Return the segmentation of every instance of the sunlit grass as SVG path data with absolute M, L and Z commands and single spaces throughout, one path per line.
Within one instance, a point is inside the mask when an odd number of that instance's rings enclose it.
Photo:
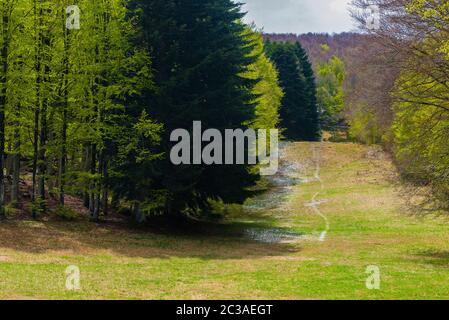
M 67 222 L 61 221 L 46 222 L 12 221 L 0 223 L 0 299 L 263 299 L 412 299 L 417 298 L 438 299 L 449 298 L 449 222 L 444 216 L 412 216 L 399 195 L 393 166 L 386 158 L 372 159 L 366 156 L 368 147 L 351 144 L 324 144 L 322 150 L 322 163 L 320 175 L 325 187 L 317 198 L 328 200 L 319 207 L 330 221 L 330 230 L 324 243 L 308 236 L 293 243 L 260 243 L 244 237 L 239 231 L 250 226 L 277 227 L 307 235 L 315 235 L 323 229 L 323 220 L 304 206 L 321 187 L 313 181 L 294 187 L 281 208 L 264 213 L 264 218 L 254 214 L 241 217 L 237 223 L 198 233 L 157 233 L 147 230 L 134 230 L 107 224 L 99 226 L 82 221 Z M 291 146 L 287 155 L 290 160 L 310 164 L 301 170 L 303 175 L 312 176 L 314 172 L 311 157 L 311 149 L 320 144 L 298 143 Z M 65 268 L 70 265 L 77 265 L 81 271 L 81 290 L 74 292 L 65 289 Z M 380 266 L 382 280 L 380 290 L 368 290 L 365 285 L 367 265 Z

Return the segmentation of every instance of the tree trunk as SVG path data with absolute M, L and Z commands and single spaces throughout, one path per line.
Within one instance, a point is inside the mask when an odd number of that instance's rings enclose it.
M 61 150 L 59 172 L 59 199 L 60 205 L 64 206 L 65 200 L 65 176 L 66 172 L 67 150 L 67 133 L 68 101 L 68 88 L 69 64 L 70 34 L 70 30 L 66 27 L 65 22 L 65 11 L 63 8 L 62 15 L 62 24 L 64 35 L 64 55 L 63 59 L 64 69 L 63 92 L 64 101 L 63 104 L 62 120 L 61 139 Z
M 7 98 L 7 89 L 8 57 L 9 42 L 8 38 L 9 26 L 9 17 L 7 7 L 7 5 L 4 1 L 2 10 L 3 14 L 2 19 L 3 23 L 2 28 L 2 37 L 1 60 L 1 73 L 0 80 L 1 84 L 0 101 L 0 219 L 4 219 L 6 217 L 5 208 L 5 184 L 4 179 L 5 145 L 5 113 Z
M 41 213 L 46 213 L 46 194 L 45 189 L 47 169 L 47 140 L 48 136 L 47 117 L 47 112 L 49 108 L 50 100 L 49 93 L 50 73 L 51 71 L 49 63 L 49 57 L 45 56 L 43 67 L 43 76 L 42 78 L 45 85 L 45 89 L 42 101 L 42 108 L 40 114 L 40 135 L 38 168 L 39 172 L 39 180 L 38 184 L 39 192 L 39 201 Z M 41 36 L 42 44 L 41 42 L 42 47 L 51 50 L 51 40 L 47 29 Z M 40 11 L 42 13 L 42 7 Z
M 20 138 L 19 122 L 20 112 L 21 107 L 19 103 L 16 107 L 16 119 L 14 131 L 14 146 L 13 161 L 12 168 L 13 166 L 12 175 L 11 198 L 12 204 L 17 207 L 20 200 L 19 198 L 20 186 L 20 161 L 21 157 L 20 152 L 21 143 Z
M 120 203 L 120 200 L 117 192 L 112 192 L 111 206 L 112 210 L 116 211 L 119 207 Z
M 84 155 L 84 160 L 82 164 L 83 168 L 83 169 L 85 172 L 89 172 L 90 168 L 90 147 L 86 145 Z M 89 208 L 89 192 L 87 187 L 86 189 L 86 184 L 84 184 L 84 190 L 83 199 L 83 203 L 86 208 Z
M 98 221 L 98 217 L 94 215 L 97 213 L 96 212 L 95 208 L 96 200 L 95 202 L 96 187 L 97 187 L 95 179 L 92 179 L 91 186 L 89 201 L 89 210 L 91 214 L 91 217 L 93 221 Z M 96 173 L 96 153 L 97 153 L 95 144 L 94 143 L 91 147 L 90 168 L 90 172 L 93 177 Z
M 108 206 L 108 196 L 109 198 L 107 185 L 108 173 L 108 165 L 106 160 L 104 160 L 103 163 L 103 179 L 104 181 L 103 186 L 102 203 L 103 213 L 106 217 L 108 214 L 109 209 Z
M 135 220 L 138 224 L 142 224 L 144 221 L 144 217 L 141 210 L 141 206 L 140 203 L 135 203 L 134 208 L 134 216 Z
M 99 177 L 96 187 L 95 204 L 95 212 L 94 216 L 98 221 L 100 214 L 101 206 L 101 202 L 102 182 L 103 160 L 104 156 L 102 151 L 101 153 L 100 151 L 98 167 L 98 171 L 97 173 Z
M 32 217 L 35 219 L 37 216 L 36 200 L 37 190 L 38 160 L 39 146 L 39 128 L 41 101 L 41 85 L 42 81 L 41 74 L 41 51 L 42 47 L 41 40 L 41 32 L 39 28 L 36 32 L 35 47 L 35 60 L 36 82 L 36 102 L 34 115 L 33 150 L 32 194 L 31 196 L 33 205 L 32 208 Z M 34 7 L 35 27 L 38 28 L 41 26 L 42 22 L 42 9 L 38 8 L 37 1 L 38 0 L 34 0 Z
M 38 165 L 38 184 L 39 202 L 41 213 L 46 213 L 46 195 L 45 191 L 46 173 L 47 166 L 46 161 L 46 153 L 47 131 L 47 115 L 48 99 L 45 99 L 42 105 L 42 109 L 40 113 L 40 127 L 39 140 Z M 45 74 L 48 74 L 49 71 L 47 66 L 43 69 L 45 69 Z

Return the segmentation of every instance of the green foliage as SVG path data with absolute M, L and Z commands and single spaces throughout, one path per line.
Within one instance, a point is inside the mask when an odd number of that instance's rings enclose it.
M 317 111 L 315 78 L 311 66 L 306 53 L 299 43 L 294 44 L 278 42 L 267 43 L 267 52 L 270 58 L 274 62 L 279 74 L 279 78 L 280 84 L 284 92 L 280 111 L 281 123 L 281 127 L 285 129 L 284 135 L 289 139 L 315 141 L 320 138 L 319 116 Z
M 448 142 L 449 128 L 449 112 L 444 108 L 448 106 L 445 101 L 443 106 L 439 98 L 430 99 L 426 101 L 415 101 L 416 95 L 423 97 L 431 92 L 435 96 L 439 96 L 439 92 L 444 92 L 448 89 L 442 84 L 435 85 L 431 83 L 430 79 L 424 75 L 411 75 L 404 72 L 398 82 L 395 94 L 399 101 L 395 105 L 396 116 L 393 126 L 395 149 L 395 155 L 402 172 L 408 179 L 419 185 L 428 185 L 432 186 L 435 198 L 446 201 L 449 199 L 449 146 Z M 413 87 L 413 93 L 408 89 Z
M 61 219 L 65 220 L 70 221 L 76 220 L 79 216 L 79 213 L 75 210 L 67 206 L 58 206 L 55 210 L 55 215 Z
M 250 173 L 250 167 L 246 165 L 223 166 L 219 165 L 188 165 L 176 166 L 171 163 L 169 157 L 170 150 L 174 143 L 169 140 L 171 131 L 181 128 L 191 131 L 193 121 L 201 120 L 203 128 L 215 128 L 221 131 L 234 128 L 246 128 L 256 121 L 256 125 L 274 125 L 277 121 L 276 104 L 268 105 L 263 99 L 267 99 L 265 86 L 272 85 L 272 80 L 254 88 L 260 81 L 254 77 L 262 75 L 269 66 L 254 50 L 260 50 L 260 43 L 247 36 L 247 29 L 240 21 L 243 15 L 240 11 L 240 6 L 229 0 L 207 0 L 202 2 L 163 0 L 157 0 L 148 2 L 134 1 L 132 6 L 140 12 L 141 36 L 137 41 L 146 46 L 152 57 L 152 67 L 154 71 L 154 80 L 157 90 L 142 96 L 142 103 L 151 105 L 150 117 L 163 124 L 165 130 L 157 150 L 164 154 L 164 158 L 154 162 L 152 168 L 146 172 L 149 184 L 147 190 L 166 190 L 166 200 L 160 210 L 171 215 L 178 215 L 184 212 L 191 214 L 201 214 L 209 209 L 209 200 L 221 199 L 225 202 L 242 202 L 248 195 L 246 189 L 256 181 L 258 177 Z M 261 113 L 265 109 L 270 112 L 264 119 L 256 117 L 257 107 Z M 274 77 L 271 69 L 266 72 Z M 275 100 L 278 94 L 274 92 Z
M 301 68 L 301 71 L 304 77 L 305 83 L 305 91 L 306 117 L 307 121 L 304 123 L 305 129 L 305 140 L 315 141 L 320 140 L 321 136 L 321 129 L 320 122 L 319 107 L 317 101 L 317 89 L 315 75 L 310 61 L 307 53 L 298 41 L 295 44 L 295 52 L 299 60 Z
M 31 205 L 31 209 L 33 213 L 34 217 L 41 217 L 45 211 L 44 208 L 46 208 L 47 202 L 46 200 L 39 198 L 37 198 Z
M 21 0 L 7 0 L 0 5 L 3 31 L 0 38 L 0 51 L 9 57 L 2 60 L 0 87 L 5 90 L 0 92 L 0 109 L 5 111 L 5 139 L 5 149 L 28 160 L 28 164 L 37 176 L 33 183 L 34 195 L 40 194 L 33 205 L 34 213 L 45 214 L 45 190 L 53 194 L 58 193 L 63 200 L 65 191 L 78 194 L 85 192 L 95 193 L 95 197 L 108 188 L 109 177 L 114 175 L 113 171 L 118 165 L 133 147 L 137 157 L 128 161 L 140 162 L 154 159 L 150 146 L 158 142 L 162 127 L 147 116 L 148 105 L 137 106 L 135 100 L 143 90 L 152 90 L 151 64 L 148 52 L 133 45 L 138 30 L 127 6 L 127 1 L 117 0 L 94 1 L 80 0 L 76 2 L 81 12 L 81 28 L 77 30 L 66 30 L 66 7 L 72 4 L 67 1 Z
M 324 129 L 331 130 L 341 122 L 343 118 L 342 112 L 344 108 L 344 91 L 343 86 L 346 76 L 345 67 L 343 61 L 336 56 L 333 56 L 327 63 L 319 64 L 317 67 L 317 74 L 318 78 L 317 85 L 317 96 L 319 108 L 321 112 L 321 121 Z
M 382 135 L 381 130 L 379 127 L 377 119 L 373 113 L 363 109 L 355 112 L 351 117 L 349 121 L 350 126 L 349 130 L 349 134 L 350 138 L 368 145 L 375 144 L 382 142 Z
M 446 31 L 449 24 L 448 13 L 448 3 L 444 1 L 431 1 L 413 0 L 406 4 L 406 12 L 417 22 L 410 26 L 413 32 L 425 30 L 426 37 L 421 37 L 412 47 L 399 77 L 393 92 L 395 117 L 393 125 L 394 141 L 394 150 L 397 162 L 403 176 L 416 185 L 430 187 L 433 195 L 429 198 L 440 207 L 449 208 L 449 146 L 448 142 L 449 130 L 449 97 L 447 87 L 448 77 L 445 71 L 449 63 L 449 38 Z M 431 29 L 431 33 L 426 32 Z
M 0 36 L 0 54 L 5 55 L 0 66 L 0 143 L 0 152 L 20 160 L 14 172 L 31 172 L 33 211 L 37 216 L 46 214 L 47 195 L 59 198 L 61 216 L 66 214 L 65 194 L 83 196 L 94 222 L 99 219 L 101 210 L 105 210 L 111 193 L 125 203 L 132 203 L 138 214 L 198 214 L 208 211 L 210 200 L 242 203 L 250 193 L 248 189 L 259 179 L 254 166 L 246 165 L 224 166 L 174 166 L 169 159 L 171 146 L 170 133 L 177 128 L 191 129 L 193 121 L 201 120 L 204 128 L 228 129 L 247 128 L 278 128 L 279 110 L 283 93 L 278 83 L 277 71 L 265 53 L 262 35 L 241 22 L 243 14 L 239 5 L 230 0 L 209 0 L 198 2 L 183 0 L 157 0 L 147 1 L 109 0 L 99 1 L 79 0 L 74 3 L 64 0 L 5 0 L 0 6 L 3 32 Z M 81 13 L 81 29 L 67 30 L 67 5 L 78 5 Z M 304 52 L 298 52 L 297 62 L 300 67 Z M 6 128 L 3 139 L 2 124 Z M 306 71 L 303 76 L 307 83 Z
M 417 187 L 415 193 L 426 192 L 424 196 L 413 196 L 413 203 L 423 200 L 422 209 L 449 209 L 449 149 L 448 145 L 449 127 L 449 94 L 448 87 L 449 77 L 447 71 L 449 67 L 449 38 L 447 30 L 449 26 L 448 1 L 411 0 L 403 2 L 380 1 L 380 5 L 383 9 L 383 20 L 386 27 L 372 32 L 378 35 L 369 39 L 377 39 L 373 46 L 374 50 L 371 54 L 367 51 L 368 68 L 360 67 L 360 78 L 364 80 L 364 86 L 355 90 L 356 100 L 365 102 L 359 106 L 367 114 L 355 114 L 352 131 L 364 135 L 382 137 L 383 144 L 392 151 L 403 178 Z M 361 2 L 353 2 L 358 9 L 364 7 Z M 389 36 L 387 30 L 397 30 Z
M 248 67 L 248 71 L 244 75 L 245 77 L 258 81 L 253 88 L 253 93 L 256 98 L 255 101 L 256 106 L 255 113 L 256 117 L 249 125 L 256 129 L 274 129 L 278 127 L 280 121 L 279 116 L 279 108 L 280 110 L 283 95 L 283 91 L 278 82 L 278 73 L 275 67 L 268 57 L 265 51 L 262 34 L 247 27 L 246 33 L 254 48 L 251 55 L 256 57 L 257 59 L 253 64 Z
M 20 209 L 18 209 L 14 203 L 8 204 L 10 205 L 5 206 L 5 215 L 8 217 L 13 217 L 19 213 L 20 213 Z
M 321 44 L 321 45 L 320 47 L 322 51 L 326 53 L 330 51 L 330 46 L 327 44 Z

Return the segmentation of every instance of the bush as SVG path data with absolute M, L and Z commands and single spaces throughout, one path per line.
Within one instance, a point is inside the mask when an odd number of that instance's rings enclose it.
M 432 198 L 438 203 L 438 207 L 449 208 L 449 146 L 448 142 L 449 130 L 449 113 L 443 108 L 438 108 L 431 104 L 421 103 L 402 102 L 395 104 L 395 120 L 393 125 L 395 144 L 394 148 L 396 161 L 403 176 L 409 181 L 418 186 L 424 186 L 431 187 L 432 191 Z M 419 77 L 415 86 L 416 96 L 421 96 L 423 92 L 429 93 L 435 91 L 435 95 L 447 89 L 442 86 L 419 86 L 420 83 L 426 83 L 427 78 Z M 396 95 L 405 96 L 405 100 L 413 100 L 408 95 L 408 91 L 399 87 Z M 408 82 L 407 88 L 411 86 Z
M 5 207 L 5 212 L 6 216 L 11 217 L 12 217 L 18 214 L 20 211 L 15 204 L 11 204 L 6 206 Z
M 72 221 L 77 219 L 79 216 L 78 212 L 71 208 L 67 206 L 60 206 L 62 205 L 58 206 L 55 212 L 56 216 L 64 220 Z
M 361 110 L 353 114 L 350 120 L 350 125 L 349 134 L 350 138 L 362 143 L 370 145 L 373 144 L 378 144 L 382 142 L 382 138 L 383 134 L 381 129 L 375 116 L 372 112 L 365 110 Z

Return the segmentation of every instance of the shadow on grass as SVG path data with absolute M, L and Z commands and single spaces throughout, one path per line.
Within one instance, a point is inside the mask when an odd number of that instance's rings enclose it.
M 416 256 L 420 258 L 419 262 L 422 262 L 436 266 L 443 267 L 449 267 L 449 251 L 445 250 L 432 249 L 428 249 L 426 250 L 422 250 L 414 253 L 414 256 Z
M 178 257 L 182 258 L 217 259 L 249 259 L 253 258 L 288 255 L 300 250 L 297 244 L 292 243 L 287 240 L 297 235 L 281 228 L 272 228 L 268 224 L 256 222 L 244 222 L 224 224 L 210 223 L 197 223 L 183 226 L 169 227 L 153 227 L 135 228 L 114 222 L 95 224 L 82 221 L 69 222 L 57 221 L 41 221 L 23 220 L 21 221 L 7 221 L 0 223 L 0 247 L 26 253 L 44 254 L 49 253 L 67 255 L 67 254 L 88 256 L 101 255 L 114 255 L 130 257 L 153 258 L 169 258 Z
M 130 227 L 122 217 L 116 215 L 108 216 L 103 223 L 95 224 L 85 221 L 87 215 L 80 199 L 71 198 L 71 206 L 80 212 L 85 212 L 84 220 L 69 222 L 43 218 L 41 222 L 25 220 L 21 217 L 17 220 L 0 223 L 0 247 L 28 253 L 44 253 L 62 251 L 77 255 L 113 254 L 131 257 L 156 258 L 189 257 L 204 259 L 242 259 L 288 255 L 300 250 L 295 240 L 302 234 L 294 233 L 287 229 L 273 227 L 273 217 L 264 216 L 264 211 L 274 209 L 283 202 L 291 191 L 289 187 L 299 184 L 300 180 L 291 176 L 297 171 L 296 164 L 281 160 L 278 174 L 264 181 L 258 190 L 253 190 L 252 198 L 246 204 L 244 211 L 256 213 L 247 217 L 238 216 L 240 222 L 226 223 L 209 223 L 188 221 L 175 224 L 179 217 L 168 221 L 150 221 L 150 226 L 135 228 Z M 248 219 L 242 222 L 242 218 Z

